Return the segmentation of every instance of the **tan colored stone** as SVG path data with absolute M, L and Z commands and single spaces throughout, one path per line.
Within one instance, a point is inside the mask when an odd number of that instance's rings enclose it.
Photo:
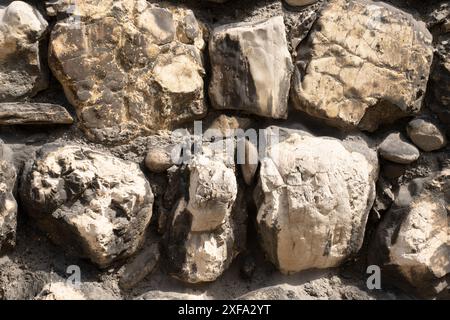
M 211 37 L 209 47 L 212 69 L 212 77 L 209 89 L 209 94 L 212 105 L 216 110 L 228 109 L 241 110 L 251 114 L 276 118 L 287 118 L 287 103 L 293 66 L 287 44 L 285 27 L 283 17 L 279 16 L 264 21 L 248 23 L 242 23 L 226 25 L 215 28 Z
M 259 209 L 257 217 L 258 228 L 262 241 L 262 246 L 270 260 L 284 273 L 292 273 L 313 268 L 326 268 L 338 266 L 352 254 L 357 253 L 362 244 L 367 217 L 374 200 L 375 187 L 372 164 L 360 153 L 347 151 L 339 140 L 292 133 L 287 139 L 268 148 L 268 157 L 262 159 L 255 199 Z
M 53 241 L 66 249 L 69 253 L 89 259 L 100 267 L 106 267 L 118 259 L 130 256 L 139 248 L 144 238 L 144 234 L 152 216 L 153 194 L 149 184 L 138 165 L 82 146 L 50 144 L 44 146 L 39 152 L 35 161 L 31 160 L 26 166 L 21 185 L 21 197 L 25 210 L 36 222 L 39 227 L 46 232 Z
M 180 190 L 179 199 L 169 220 L 168 231 L 164 233 L 165 243 L 166 265 L 170 274 L 177 279 L 189 283 L 213 282 L 226 270 L 238 253 L 245 249 L 246 239 L 246 224 L 247 214 L 245 200 L 242 190 L 238 189 L 234 163 L 228 160 L 223 150 L 215 144 L 204 146 L 203 154 L 194 155 L 193 159 L 180 175 L 182 180 L 176 179 L 177 187 L 186 185 L 186 190 Z M 173 189 L 169 185 L 169 190 Z
M 37 10 L 25 2 L 21 1 L 13 1 L 6 7 L 0 6 L 0 102 L 5 102 L 16 101 L 24 98 L 33 96 L 38 92 L 48 87 L 48 72 L 42 61 L 40 46 L 40 42 L 44 37 L 47 31 L 48 23 Z
M 395 196 L 395 200 L 389 211 L 383 216 L 383 220 L 378 227 L 369 250 L 369 263 L 380 265 L 387 282 L 390 282 L 424 297 L 429 296 L 434 296 L 444 290 L 448 283 L 450 272 L 450 228 L 448 214 L 450 199 L 450 169 L 445 168 L 441 171 L 430 173 L 427 177 L 415 179 L 406 184 L 401 185 Z
M 390 123 L 401 117 L 416 113 L 420 110 L 426 87 L 433 55 L 432 38 L 424 23 L 417 21 L 410 15 L 382 2 L 373 2 L 369 0 L 332 0 L 323 10 L 304 45 L 299 45 L 296 66 L 297 66 L 291 91 L 295 107 L 313 116 L 326 119 L 328 123 L 340 127 L 358 127 L 364 130 L 373 131 L 382 123 Z
M 136 136 L 173 128 L 181 123 L 205 116 L 207 108 L 204 100 L 203 67 L 203 50 L 205 46 L 202 28 L 191 10 L 160 4 L 149 4 L 144 1 L 121 0 L 109 5 L 106 3 L 96 7 L 94 0 L 83 0 L 78 7 L 81 16 L 78 20 L 73 15 L 57 23 L 52 32 L 50 46 L 50 65 L 55 75 L 61 83 L 70 102 L 75 106 L 82 128 L 91 140 L 114 143 L 123 143 Z M 60 10 L 68 10 L 62 3 Z

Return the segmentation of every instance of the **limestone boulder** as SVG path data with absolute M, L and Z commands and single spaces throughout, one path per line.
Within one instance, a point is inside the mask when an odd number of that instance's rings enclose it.
M 24 208 L 42 230 L 56 243 L 75 255 L 89 259 L 100 267 L 106 267 L 118 259 L 130 256 L 138 249 L 144 238 L 144 234 L 152 215 L 153 195 L 149 184 L 138 165 L 79 145 L 68 145 L 48 144 L 38 151 L 36 159 L 28 162 L 24 170 L 20 193 Z
M 47 31 L 48 23 L 37 10 L 25 2 L 19 1 L 13 1 L 6 7 L 0 6 L 0 102 L 9 102 L 33 96 L 38 92 L 48 87 L 48 73 L 45 63 L 44 50 L 42 43 Z
M 181 185 L 185 185 L 184 189 L 180 190 L 180 197 L 169 221 L 168 230 L 165 235 L 166 259 L 169 273 L 176 278 L 185 282 L 192 283 L 210 282 L 215 280 L 225 271 L 236 256 L 245 248 L 246 236 L 246 221 L 247 215 L 244 195 L 238 186 L 234 165 L 209 149 L 204 154 L 194 155 L 192 160 L 184 169 L 184 179 L 176 181 Z
M 439 172 L 434 172 L 424 178 L 418 178 L 401 186 L 395 195 L 395 201 L 391 208 L 383 217 L 372 240 L 369 252 L 369 263 L 379 265 L 382 269 L 382 278 L 411 292 L 411 290 L 422 296 L 434 296 L 445 289 L 449 285 L 450 263 L 449 223 L 448 213 L 450 208 L 450 170 L 446 168 Z
M 51 35 L 49 58 L 50 66 L 55 76 L 61 83 L 68 99 L 75 106 L 82 129 L 91 140 L 109 143 L 123 143 L 137 136 L 172 128 L 182 123 L 204 116 L 207 110 L 204 98 L 204 83 L 203 50 L 205 46 L 202 27 L 191 10 L 161 4 L 150 4 L 145 1 L 124 0 L 116 1 L 105 1 L 98 5 L 98 1 L 82 0 L 73 9 L 65 0 L 48 6 L 50 11 L 68 13 L 69 17 L 56 23 Z
M 261 116 L 275 118 L 287 118 L 287 103 L 293 66 L 287 44 L 285 27 L 282 16 L 278 16 L 265 21 L 226 25 L 215 28 L 210 39 L 209 48 L 212 70 L 212 77 L 209 89 L 209 94 L 212 105 L 215 109 L 234 109 Z
M 306 269 L 336 267 L 358 251 L 362 244 L 367 218 L 375 197 L 375 182 L 377 169 L 373 167 L 379 165 L 369 160 L 361 153 L 349 150 L 337 139 L 322 137 L 315 137 L 307 134 L 301 135 L 294 132 L 285 139 L 268 147 L 268 156 L 262 159 L 257 186 L 255 192 L 255 201 L 258 207 L 257 224 L 263 248 L 268 258 L 284 273 L 298 272 Z
M 332 0 L 325 6 L 306 41 L 299 46 L 295 63 L 296 67 L 291 91 L 293 103 L 296 108 L 316 117 L 324 119 L 331 125 L 344 128 L 358 128 L 370 131 L 376 130 L 380 124 L 392 122 L 400 118 L 420 111 L 430 71 L 433 56 L 432 37 L 423 22 L 416 21 L 411 15 L 382 2 L 373 2 L 369 0 Z
M 194 157 L 192 162 L 189 166 L 190 177 L 189 184 L 189 199 L 187 209 L 192 215 L 191 231 L 198 232 L 215 230 L 223 223 L 226 217 L 230 215 L 232 206 L 236 199 L 238 187 L 235 173 L 233 169 L 228 167 L 221 161 L 202 156 Z

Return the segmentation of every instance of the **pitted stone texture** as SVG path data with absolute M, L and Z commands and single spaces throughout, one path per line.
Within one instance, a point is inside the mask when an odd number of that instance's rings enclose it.
M 120 0 L 113 3 L 103 2 L 97 6 L 94 0 L 84 0 L 76 7 L 79 13 L 57 23 L 52 31 L 50 47 L 50 65 L 55 75 L 61 83 L 70 102 L 75 106 L 82 128 L 91 140 L 110 143 L 123 143 L 139 135 L 148 134 L 165 129 L 171 129 L 182 123 L 204 116 L 207 110 L 204 99 L 203 66 L 203 50 L 205 45 L 202 28 L 191 10 L 155 4 L 149 4 L 145 1 Z M 60 5 L 51 7 L 55 12 L 68 10 L 63 1 Z
M 245 249 L 246 237 L 246 213 L 245 204 L 242 191 L 233 205 L 231 214 L 225 217 L 224 221 L 214 231 L 197 232 L 189 231 L 192 217 L 188 210 L 186 210 L 186 204 L 183 199 L 179 203 L 174 215 L 171 226 L 167 235 L 168 239 L 169 273 L 176 278 L 184 282 L 193 283 L 211 282 L 216 280 L 229 266 L 235 257 Z
M 202 154 L 195 155 L 190 163 L 184 170 L 184 178 L 173 181 L 181 187 L 180 196 L 169 223 L 168 230 L 165 235 L 166 259 L 169 273 L 179 280 L 190 283 L 210 282 L 215 280 L 226 270 L 238 253 L 245 249 L 246 239 L 246 222 L 247 216 L 246 205 L 243 190 L 239 189 L 234 164 L 218 148 L 207 146 Z
M 145 231 L 152 215 L 153 195 L 149 184 L 138 165 L 81 146 L 49 144 L 45 146 L 38 152 L 36 160 L 28 163 L 22 178 L 21 195 L 25 210 L 35 219 L 39 227 L 46 232 L 53 241 L 78 256 L 85 257 L 101 267 L 105 267 L 120 258 L 128 257 L 136 251 L 143 240 Z
M 46 33 L 48 25 L 46 21 L 38 11 L 27 3 L 20 1 L 13 1 L 6 7 L 0 6 L 0 102 L 10 102 L 33 96 L 39 91 L 48 87 L 48 72 L 43 63 L 40 42 Z
M 426 87 L 433 55 L 432 38 L 424 23 L 416 21 L 412 16 L 384 3 L 367 0 L 332 0 L 323 10 L 306 43 L 299 46 L 292 92 L 295 107 L 313 116 L 325 119 L 331 125 L 347 128 L 358 127 L 363 130 L 374 131 L 381 123 L 390 123 L 401 117 L 416 113 L 420 110 Z
M 209 94 L 213 108 L 218 109 L 230 109 L 241 110 L 245 112 L 262 116 L 276 118 L 287 118 L 287 103 L 293 66 L 287 45 L 285 27 L 282 16 L 278 16 L 265 21 L 254 23 L 241 23 L 222 26 L 214 29 L 210 42 L 209 48 L 212 67 L 212 78 L 209 89 Z
M 190 172 L 189 193 L 190 194 L 187 210 L 192 214 L 192 220 L 191 231 L 195 232 L 212 231 L 219 227 L 224 221 L 226 217 L 230 215 L 233 203 L 236 199 L 238 189 L 235 172 L 232 168 L 228 168 L 222 161 L 213 159 L 200 155 L 193 160 L 189 167 Z
M 284 273 L 292 273 L 313 268 L 325 268 L 337 266 L 353 254 L 357 253 L 362 244 L 367 217 L 374 200 L 375 185 L 372 165 L 362 153 L 348 151 L 339 140 L 292 133 L 288 138 L 269 147 L 268 156 L 261 161 L 261 165 L 258 184 L 255 194 L 255 200 L 258 206 L 257 224 L 262 241 L 262 245 L 269 259 Z
M 396 195 L 395 201 L 391 208 L 385 215 L 377 230 L 369 251 L 369 263 L 376 264 L 381 267 L 386 280 L 405 288 L 409 290 L 413 289 L 422 296 L 433 296 L 443 290 L 449 285 L 450 264 L 449 222 L 448 213 L 450 206 L 450 170 L 447 168 L 439 172 L 433 172 L 428 177 L 416 179 L 407 184 L 401 186 Z

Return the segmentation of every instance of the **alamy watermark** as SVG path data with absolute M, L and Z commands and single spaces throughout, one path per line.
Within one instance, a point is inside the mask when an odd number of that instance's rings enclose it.
M 366 285 L 369 290 L 380 290 L 381 288 L 381 270 L 379 266 L 375 265 L 369 265 L 367 268 L 366 273 L 371 275 L 367 278 L 366 283 Z
M 71 265 L 67 267 L 66 272 L 69 276 L 68 277 L 66 280 L 66 284 L 69 285 L 79 288 L 81 284 L 81 270 L 79 266 L 77 265 Z
M 187 129 L 179 129 L 172 131 L 171 139 L 178 142 L 170 151 L 172 163 L 178 165 L 190 163 L 194 156 L 206 153 L 222 153 L 224 162 L 231 162 L 225 164 L 257 164 L 262 159 L 269 156 L 273 159 L 277 159 L 277 154 L 270 148 L 280 142 L 279 127 L 271 127 L 267 129 L 255 129 L 251 128 L 246 130 L 239 128 L 222 131 L 218 129 L 209 129 L 203 132 L 203 126 L 201 121 L 194 121 L 194 133 L 191 135 Z M 256 152 L 247 152 L 248 149 L 247 144 L 251 144 Z

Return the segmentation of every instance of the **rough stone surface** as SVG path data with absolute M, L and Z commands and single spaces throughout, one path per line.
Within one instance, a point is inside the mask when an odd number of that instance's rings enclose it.
M 367 217 L 373 202 L 375 189 L 374 178 L 371 174 L 373 170 L 372 166 L 361 153 L 347 151 L 339 140 L 315 137 L 293 133 L 285 140 L 268 148 L 268 156 L 262 160 L 255 198 L 258 208 L 257 223 L 263 247 L 269 259 L 284 273 L 291 273 L 313 268 L 324 268 L 337 266 L 352 254 L 357 252 L 362 244 Z
M 199 156 L 194 158 L 192 162 L 189 166 L 190 175 L 189 188 L 189 199 L 187 209 L 192 216 L 191 231 L 196 232 L 212 231 L 222 225 L 226 217 L 230 216 L 232 206 L 236 199 L 238 187 L 234 170 L 226 166 L 222 161 L 213 159 L 203 156 Z
M 73 119 L 72 117 L 65 108 L 59 105 L 44 103 L 34 103 L 16 102 L 14 103 L 0 103 L 0 125 L 15 125 L 38 124 L 73 124 Z
M 242 191 L 238 189 L 234 166 L 229 164 L 223 156 L 223 151 L 213 152 L 214 148 L 207 147 L 202 154 L 194 156 L 191 162 L 186 169 L 188 177 L 182 185 L 186 185 L 185 190 L 181 190 L 181 197 L 169 221 L 170 225 L 165 237 L 169 273 L 182 281 L 191 283 L 208 282 L 216 280 L 228 267 L 236 255 L 245 248 L 246 236 L 246 221 L 247 215 L 245 203 Z
M 374 131 L 382 123 L 390 123 L 403 116 L 416 113 L 420 110 L 426 87 L 433 55 L 432 38 L 424 23 L 417 21 L 411 16 L 385 3 L 366 0 L 332 0 L 321 13 L 305 45 L 299 46 L 293 83 L 292 94 L 295 107 L 313 116 L 326 119 L 329 124 L 340 127 L 358 127 L 363 130 Z
M 130 289 L 135 286 L 149 274 L 151 273 L 156 266 L 159 260 L 160 255 L 159 248 L 159 243 L 153 243 L 145 248 L 133 259 L 124 267 L 124 270 L 119 282 L 119 286 L 124 289 Z
M 450 206 L 450 170 L 446 168 L 439 172 L 435 172 L 424 178 L 418 178 L 407 184 L 401 186 L 397 193 L 394 204 L 384 217 L 372 242 L 369 256 L 370 262 L 382 266 L 382 274 L 401 287 L 410 286 L 420 295 L 435 295 L 444 289 L 449 284 L 448 277 L 450 273 L 450 245 L 448 240 L 449 228 L 448 210 Z
M 60 278 L 55 279 L 57 280 L 50 280 L 50 282 L 44 285 L 42 289 L 33 300 L 103 300 L 115 300 L 118 298 L 97 284 L 97 283 L 88 281 L 75 284 Z
M 325 6 L 337 6 L 338 0 L 321 0 L 306 6 L 288 5 L 295 0 L 214 0 L 22 0 L 37 9 L 52 27 L 64 25 L 64 34 L 76 43 L 61 41 L 57 51 L 86 50 L 73 59 L 50 59 L 53 66 L 73 72 L 62 74 L 79 87 L 65 87 L 79 99 L 94 95 L 83 107 L 99 110 L 98 114 L 88 111 L 72 125 L 53 125 L 56 115 L 48 108 L 36 111 L 11 107 L 0 119 L 10 124 L 0 125 L 0 160 L 0 186 L 12 165 L 20 179 L 9 189 L 17 201 L 17 224 L 0 222 L 0 234 L 16 232 L 0 243 L 0 300 L 47 299 L 203 299 L 409 299 L 421 298 L 449 299 L 448 247 L 449 203 L 446 168 L 450 166 L 450 145 L 430 152 L 420 149 L 420 157 L 410 164 L 398 164 L 379 157 L 378 146 L 388 134 L 400 132 L 413 145 L 412 129 L 418 129 L 428 147 L 445 134 L 450 138 L 447 65 L 450 49 L 450 2 L 445 0 L 347 0 L 348 5 L 362 4 L 368 14 L 341 9 L 328 13 Z M 323 62 L 327 72 L 340 75 L 349 89 L 344 93 L 349 100 L 366 101 L 352 92 L 351 87 L 366 89 L 371 98 L 418 96 L 427 76 L 428 51 L 418 52 L 419 40 L 404 44 L 408 31 L 413 38 L 421 28 L 406 13 L 425 23 L 433 37 L 432 46 L 434 56 L 422 110 L 416 115 L 415 105 L 405 112 L 384 101 L 366 109 L 357 125 L 289 109 L 289 119 L 275 119 L 270 115 L 262 117 L 240 109 L 213 109 L 206 87 L 202 96 L 176 95 L 158 84 L 178 77 L 171 67 L 156 76 L 157 64 L 172 65 L 174 55 L 187 55 L 205 68 L 197 73 L 209 84 L 214 76 L 209 53 L 203 56 L 201 41 L 211 41 L 215 28 L 245 26 L 246 41 L 252 36 L 251 46 L 266 49 L 261 55 L 230 46 L 221 69 L 248 70 L 251 77 L 263 74 L 269 83 L 259 92 L 274 93 L 273 78 L 280 73 L 282 62 L 269 64 L 277 67 L 273 76 L 269 68 L 253 70 L 231 54 L 259 59 L 286 57 L 285 49 L 271 48 L 272 35 L 260 27 L 275 17 L 283 17 L 287 49 L 301 71 Z M 27 93 L 0 103 L 32 104 L 43 103 L 65 106 L 73 117 L 80 108 L 72 108 L 57 78 L 51 76 L 48 89 Z M 60 148 L 75 146 L 120 162 L 90 160 L 76 152 L 74 161 L 56 160 L 51 162 L 37 150 L 53 141 Z M 135 200 L 146 175 L 154 197 L 151 222 L 145 232 L 132 221 L 141 207 L 151 207 L 145 200 Z M 278 161 L 275 152 L 262 161 L 285 165 L 290 170 L 260 168 L 267 142 L 289 145 L 294 135 L 315 143 L 296 143 L 298 149 L 282 147 L 283 161 Z M 286 276 L 269 260 L 270 248 L 281 249 L 277 258 L 286 266 L 292 260 L 306 263 L 298 268 L 320 268 L 329 262 L 340 267 L 303 271 Z M 323 12 L 336 23 L 326 30 L 330 40 L 313 60 L 309 55 L 321 24 L 316 22 Z M 190 121 L 198 115 L 177 117 L 193 104 L 180 101 L 201 101 L 211 106 L 199 125 Z M 22 70 L 23 64 L 37 55 L 20 49 L 0 63 L 8 63 L 7 70 Z M 20 43 L 36 43 L 35 34 L 25 38 L 15 33 L 24 20 L 27 29 L 34 19 L 8 20 L 8 41 L 20 37 Z M 368 263 L 381 266 L 381 290 L 370 290 L 366 282 Z M 118 117 L 114 110 L 128 110 L 124 96 L 143 101 L 131 120 Z M 89 242 L 68 222 L 69 217 L 89 217 Z M 339 81 L 313 96 L 334 107 Z M 29 173 L 45 176 L 28 202 L 23 181 L 31 180 Z M 86 258 L 102 244 L 110 263 L 100 266 Z M 233 156 L 212 150 L 223 136 L 236 152 Z M 45 32 L 39 42 L 40 62 L 47 62 L 49 38 Z M 14 1 L 11 16 L 26 17 L 29 6 Z M 253 92 L 243 85 L 237 91 L 239 106 Z M 357 76 L 348 70 L 359 56 L 365 62 Z M 373 74 L 369 61 L 388 65 L 380 71 L 385 79 Z M 440 129 L 440 135 L 429 125 L 412 128 L 412 119 L 421 119 Z M 0 219 L 9 196 L 0 187 Z M 367 185 L 376 180 L 376 199 L 366 196 Z M 73 264 L 81 268 L 81 283 L 70 277 Z M 203 36 L 195 36 L 194 20 L 184 17 L 191 9 Z M 405 69 L 389 79 L 388 69 L 404 63 Z M 379 132 L 366 135 L 360 131 L 368 126 L 380 125 Z M 100 234 L 97 225 L 126 227 Z M 268 182 L 265 194 L 260 181 L 275 181 L 280 175 L 280 188 Z M 167 107 L 164 113 L 150 101 L 151 97 Z M 8 72 L 6 77 L 33 80 L 19 74 Z M 250 155 L 260 153 L 257 165 L 249 162 Z M 257 217 L 263 206 L 267 214 L 257 225 Z M 197 83 L 180 77 L 183 88 Z M 120 244 L 107 247 L 107 239 L 119 239 Z M 196 68 L 182 61 L 175 69 Z M 204 154 L 200 155 L 194 142 L 202 142 Z M 365 200 L 370 214 L 360 214 Z M 358 249 L 364 224 L 364 244 Z M 78 71 L 89 75 L 79 82 Z M 13 0 L 0 0 L 0 5 L 9 5 Z M 4 28 L 0 33 L 0 44 L 4 43 Z M 368 79 L 384 84 L 376 88 Z M 29 170 L 33 162 L 41 171 Z M 1 53 L 12 47 L 0 45 Z M 107 171 L 117 178 L 105 178 Z M 185 106 L 177 109 L 174 100 Z M 0 73 L 0 89 L 5 79 Z M 237 75 L 243 84 L 246 76 Z M 6 26 L 2 14 L 0 26 Z M 53 172 L 58 167 L 63 174 Z
M 409 143 L 405 140 L 400 133 L 392 133 L 387 136 L 379 146 L 378 150 L 381 157 L 385 159 L 396 163 L 403 164 L 407 164 L 411 163 L 415 161 L 419 158 L 420 154 L 419 150 L 413 145 Z
M 48 72 L 43 62 L 46 58 L 42 56 L 43 51 L 40 42 L 46 33 L 48 25 L 46 21 L 38 11 L 27 3 L 20 1 L 13 1 L 6 7 L 0 6 L 0 102 L 8 101 L 15 101 L 27 97 L 33 96 L 39 91 L 45 89 L 48 85 Z
M 123 143 L 139 135 L 146 134 L 162 129 L 170 129 L 184 122 L 203 116 L 207 110 L 204 99 L 203 66 L 203 50 L 205 45 L 202 28 L 191 10 L 133 0 L 105 1 L 98 5 L 97 1 L 87 0 L 80 3 L 77 9 L 80 19 L 72 16 L 57 23 L 52 30 L 49 57 L 50 65 L 53 72 L 63 86 L 68 99 L 75 106 L 82 128 L 91 140 L 114 143 Z M 55 5 L 49 8 L 56 12 L 68 10 L 62 2 L 61 7 Z
M 223 137 L 227 137 L 238 136 L 240 132 L 245 131 L 252 128 L 255 124 L 254 120 L 247 117 L 230 116 L 216 112 L 220 115 L 213 115 L 213 119 L 206 119 L 206 129 L 203 134 L 205 140 L 209 141 L 213 140 L 211 138 L 215 136 Z
M 265 21 L 254 23 L 244 23 L 227 25 L 215 28 L 211 37 L 209 48 L 212 70 L 212 78 L 209 88 L 209 94 L 213 108 L 218 109 L 235 109 L 262 116 L 276 118 L 287 118 L 287 103 L 291 76 L 293 67 L 287 44 L 285 28 L 283 17 L 275 17 Z
M 22 178 L 21 189 L 21 199 L 27 213 L 35 219 L 39 227 L 45 231 L 54 242 L 62 246 L 75 255 L 86 257 L 101 267 L 105 267 L 117 259 L 129 256 L 134 253 L 142 242 L 145 230 L 150 221 L 152 214 L 153 195 L 149 184 L 137 165 L 81 146 L 49 144 L 45 146 L 38 152 L 36 160 L 28 163 Z
M 427 152 L 438 150 L 442 148 L 447 144 L 447 140 L 444 132 L 437 126 L 432 122 L 428 121 L 424 119 L 416 119 L 408 123 L 407 131 L 408 135 L 415 145 L 421 149 Z
M 17 204 L 13 194 L 13 192 L 16 180 L 16 171 L 14 167 L 10 162 L 9 155 L 10 150 L 7 150 L 8 147 L 4 145 L 2 141 L 0 141 L 0 253 L 2 253 L 6 250 L 13 248 L 16 242 L 17 212 Z
M 74 286 L 69 285 L 64 282 L 56 282 L 54 283 L 50 283 L 44 286 L 42 290 L 35 299 L 36 300 L 88 300 L 81 291 Z
M 165 171 L 170 168 L 173 164 L 173 159 L 172 161 L 171 155 L 169 151 L 162 148 L 152 148 L 147 154 L 145 160 L 145 164 L 148 169 L 153 172 L 157 173 L 161 173 Z

